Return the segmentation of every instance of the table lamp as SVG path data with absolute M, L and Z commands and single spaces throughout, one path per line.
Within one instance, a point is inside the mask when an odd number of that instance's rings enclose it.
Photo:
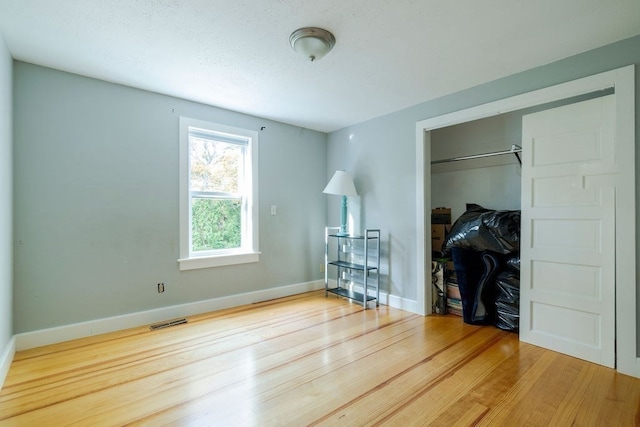
M 356 196 L 357 194 L 353 180 L 350 174 L 344 171 L 337 170 L 323 191 L 323 193 L 337 195 L 342 195 L 341 216 L 341 223 L 338 235 L 347 235 L 347 196 Z

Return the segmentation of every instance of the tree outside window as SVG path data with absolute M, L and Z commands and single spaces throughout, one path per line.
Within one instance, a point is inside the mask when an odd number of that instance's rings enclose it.
M 257 132 L 250 131 L 181 117 L 180 122 L 181 141 L 180 156 L 181 182 L 180 239 L 181 265 L 181 269 L 197 268 L 257 261 L 257 207 L 255 201 L 257 197 Z M 224 257 L 225 261 L 216 261 L 211 265 L 200 262 L 205 257 Z M 198 267 L 187 266 L 188 261 L 199 258 Z M 242 258 L 243 253 L 252 256 Z

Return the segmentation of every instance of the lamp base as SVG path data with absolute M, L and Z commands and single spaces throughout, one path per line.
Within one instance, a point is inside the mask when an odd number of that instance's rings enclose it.
M 348 236 L 347 225 L 347 196 L 342 195 L 341 214 L 341 223 L 339 232 L 335 235 L 342 236 Z

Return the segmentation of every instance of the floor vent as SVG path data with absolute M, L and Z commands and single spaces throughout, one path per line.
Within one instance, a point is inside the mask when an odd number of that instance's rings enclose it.
M 182 319 L 177 319 L 154 324 L 150 326 L 150 330 L 154 330 L 161 329 L 178 325 L 187 323 L 187 320 L 184 318 L 180 318 Z

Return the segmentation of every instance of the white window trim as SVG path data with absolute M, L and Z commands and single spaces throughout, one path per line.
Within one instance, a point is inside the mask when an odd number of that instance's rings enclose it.
M 258 132 L 180 116 L 179 123 L 179 217 L 180 250 L 179 267 L 181 271 L 188 270 L 232 265 L 259 262 L 259 253 L 258 178 Z M 188 134 L 189 127 L 195 127 L 247 137 L 251 140 L 247 149 L 247 154 L 250 158 L 252 167 L 246 172 L 249 176 L 247 181 L 251 187 L 252 196 L 247 207 L 247 214 L 251 219 L 247 225 L 247 235 L 250 241 L 246 247 L 240 249 L 195 255 L 190 253 L 190 228 L 189 157 L 189 145 Z

